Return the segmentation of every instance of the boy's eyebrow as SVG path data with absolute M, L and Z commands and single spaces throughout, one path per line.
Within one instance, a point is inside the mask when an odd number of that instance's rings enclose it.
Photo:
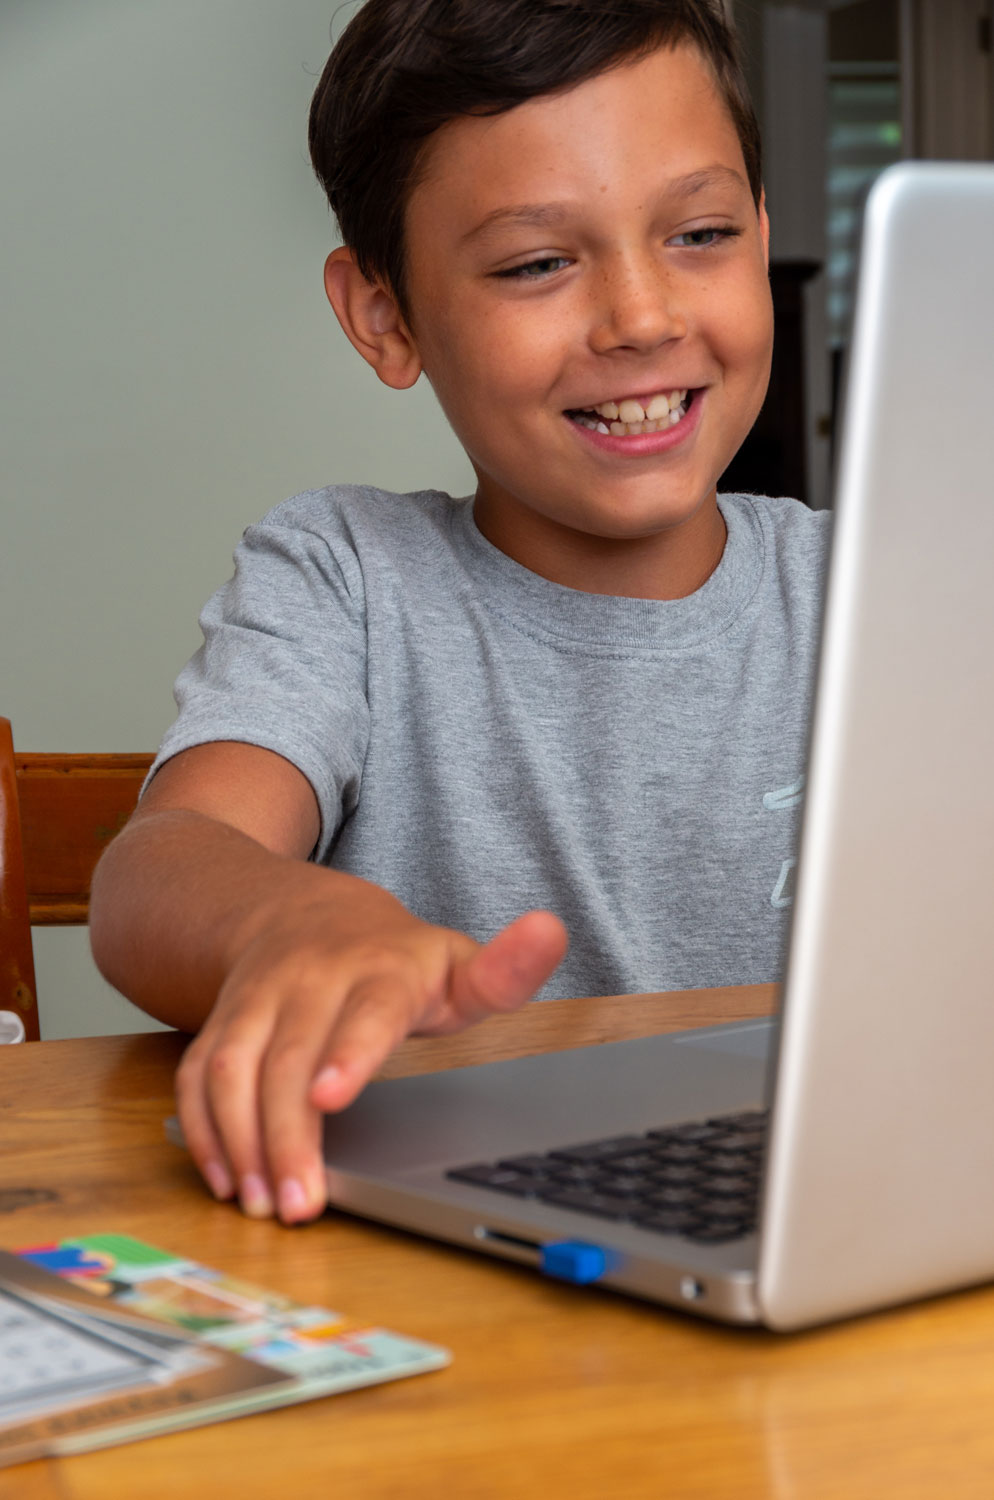
M 519 226 L 537 228 L 555 227 L 572 216 L 571 207 L 565 204 L 550 203 L 546 204 L 525 204 L 499 208 L 492 211 L 462 237 L 464 242 L 488 236 L 506 226 Z M 715 164 L 670 180 L 665 184 L 664 193 L 667 197 L 689 198 L 701 192 L 717 187 L 735 187 L 751 193 L 750 187 L 740 172 L 723 164 Z

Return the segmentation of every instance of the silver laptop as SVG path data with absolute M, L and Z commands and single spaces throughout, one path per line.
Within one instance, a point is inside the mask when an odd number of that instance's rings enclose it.
M 325 1144 L 330 1200 L 344 1209 L 532 1267 L 569 1281 L 599 1285 L 731 1321 L 792 1329 L 994 1278 L 994 166 L 908 163 L 885 172 L 868 197 L 838 472 L 835 525 L 782 1018 L 499 1063 L 372 1085 L 344 1115 L 327 1118 Z

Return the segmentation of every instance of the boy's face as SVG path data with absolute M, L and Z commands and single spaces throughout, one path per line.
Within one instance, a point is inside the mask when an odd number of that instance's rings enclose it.
M 410 197 L 407 219 L 410 323 L 417 356 L 477 473 L 476 524 L 498 547 L 544 577 L 589 591 L 674 597 L 699 587 L 720 558 L 725 532 L 715 501 L 715 484 L 759 414 L 768 382 L 772 343 L 767 214 L 753 203 L 737 133 L 706 64 L 693 47 L 680 46 L 616 68 L 559 96 L 541 96 L 497 117 L 460 119 L 444 127 L 429 144 L 423 178 Z

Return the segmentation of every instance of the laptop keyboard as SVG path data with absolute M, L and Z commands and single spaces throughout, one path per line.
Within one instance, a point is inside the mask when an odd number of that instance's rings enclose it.
M 527 1154 L 449 1169 L 447 1177 L 517 1197 L 533 1199 L 610 1220 L 632 1222 L 642 1228 L 703 1243 L 720 1243 L 738 1238 L 756 1228 L 759 1184 L 769 1112 L 754 1110 L 566 1147 L 540 1154 Z

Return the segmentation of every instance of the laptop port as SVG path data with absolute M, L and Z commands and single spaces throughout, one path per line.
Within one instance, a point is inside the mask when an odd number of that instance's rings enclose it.
M 495 1230 L 483 1225 L 478 1225 L 473 1229 L 474 1237 L 479 1240 L 496 1242 L 516 1249 L 528 1251 L 537 1255 L 541 1248 L 539 1242 L 530 1240 L 522 1237 Z

